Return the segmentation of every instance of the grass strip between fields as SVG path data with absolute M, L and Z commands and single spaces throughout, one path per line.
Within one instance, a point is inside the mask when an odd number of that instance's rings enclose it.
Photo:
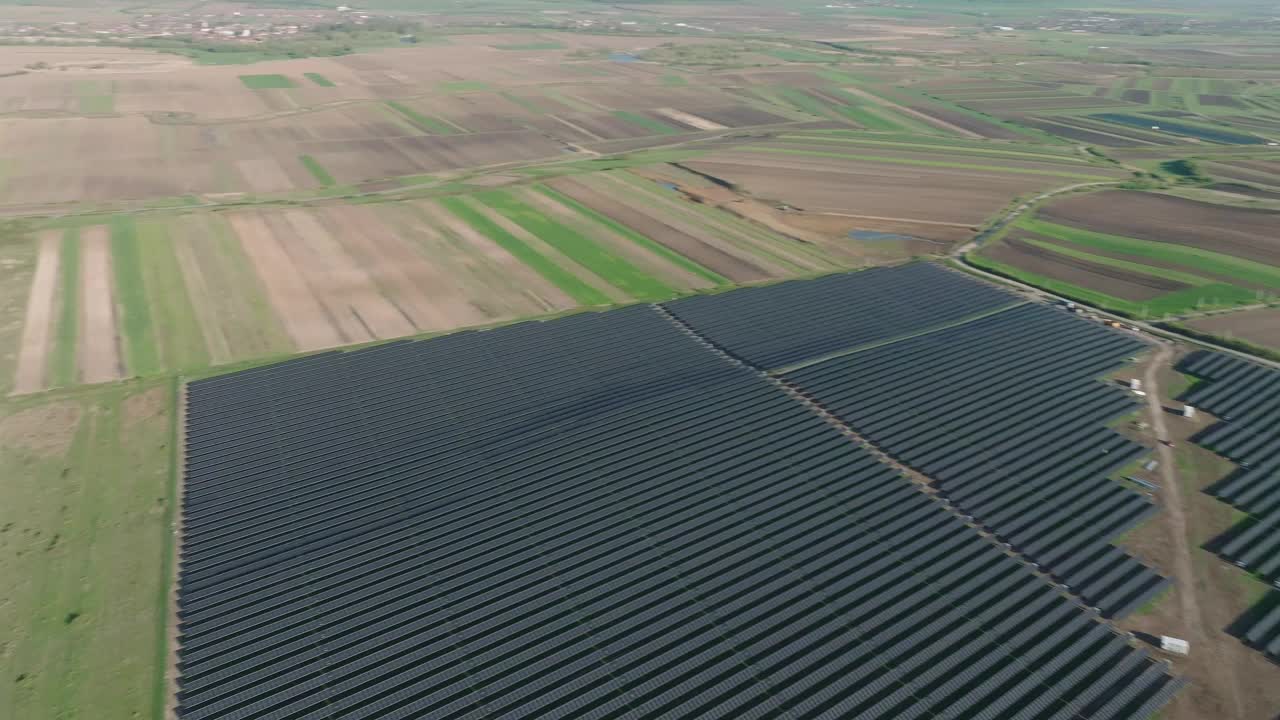
M 442 207 L 493 241 L 532 270 L 563 291 L 576 302 L 585 305 L 606 305 L 611 303 L 610 298 L 536 251 L 528 245 L 470 207 L 458 197 L 444 197 L 439 200 Z
M 917 143 L 875 139 L 864 136 L 856 137 L 825 134 L 780 134 L 776 139 L 785 142 L 830 143 L 856 147 L 865 145 L 909 150 L 968 153 L 998 157 L 1022 158 L 1040 162 L 1063 162 L 1088 165 L 1089 161 L 1083 157 L 1049 153 L 1040 153 L 1025 151 L 1004 150 L 995 148 L 954 145 L 941 145 L 923 140 Z
M 169 235 L 167 222 L 142 220 L 137 225 L 137 241 L 141 257 L 146 290 L 156 335 L 160 340 L 161 361 L 167 369 L 199 367 L 209 364 L 210 358 L 204 336 L 175 252 L 174 239 Z
M 1161 277 L 1176 282 L 1194 286 L 1200 286 L 1212 284 L 1218 281 L 1188 273 L 1160 268 L 1081 251 L 1034 238 L 1024 237 L 1019 240 L 1050 252 L 1100 265 L 1110 266 L 1140 275 L 1152 277 Z
M 66 386 L 75 383 L 77 368 L 77 342 L 79 329 L 80 261 L 80 241 L 79 228 L 73 227 L 64 230 L 59 254 L 60 280 L 58 318 L 50 369 L 51 380 L 54 386 Z
M 109 222 L 112 267 L 115 284 L 115 296 L 121 314 L 117 329 L 122 336 L 127 368 L 134 375 L 152 374 L 161 369 L 142 267 L 143 260 L 138 247 L 137 228 L 132 216 L 117 215 Z
M 315 84 L 315 85 L 323 87 L 336 87 L 335 83 L 319 73 L 315 72 L 307 72 L 303 75 Z
M 1230 307 L 1256 302 L 1255 294 L 1251 291 L 1224 283 L 1211 283 L 1184 289 L 1142 301 L 1127 300 L 1065 281 L 1061 281 L 989 258 L 979 253 L 972 253 L 966 259 L 973 265 L 982 269 L 1042 288 L 1056 295 L 1131 317 L 1140 318 L 1159 318 L 1191 311 Z
M 1280 268 L 1265 264 L 1191 246 L 1118 236 L 1075 228 L 1032 218 L 1024 218 L 1017 223 L 1017 227 L 1078 245 L 1138 257 L 1145 257 L 1231 277 L 1247 282 L 1280 289 Z M 1156 269 L 1155 274 L 1164 274 L 1164 269 Z
M 1000 173 L 1051 176 L 1082 180 L 1105 181 L 1111 179 L 1103 176 L 1052 170 L 1043 170 L 940 161 L 924 160 L 885 156 L 802 150 L 783 147 L 754 147 L 748 146 L 735 149 L 741 152 L 770 153 L 835 158 L 906 165 L 993 172 Z
M 313 157 L 309 155 L 300 155 L 299 160 L 312 176 L 324 187 L 331 187 L 336 185 L 336 181 L 328 171 Z
M 648 117 L 632 112 L 619 110 L 612 112 L 614 116 L 627 122 L 645 129 L 655 134 L 662 135 L 668 135 L 677 134 L 682 131 L 674 127 L 670 126 Z
M 573 259 L 610 284 L 638 300 L 653 300 L 670 298 L 676 294 L 674 290 L 578 232 L 548 218 L 541 212 L 528 206 L 507 191 L 489 191 L 475 194 L 476 199 L 493 209 Z
M 456 128 L 438 119 L 423 114 L 397 101 L 386 101 L 386 105 L 402 115 L 421 130 L 433 134 L 454 134 L 458 132 Z
M 731 284 L 728 279 L 696 263 L 684 256 L 579 202 L 544 185 L 537 185 L 536 189 L 561 204 L 569 208 L 641 246 L 677 266 L 683 269 L 718 285 Z
M 250 74 L 237 76 L 245 86 L 251 89 L 285 89 L 295 87 L 295 83 L 289 78 L 280 74 Z

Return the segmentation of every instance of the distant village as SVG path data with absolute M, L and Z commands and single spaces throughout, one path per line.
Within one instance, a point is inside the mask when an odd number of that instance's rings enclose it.
M 337 6 L 332 10 L 309 10 L 302 12 L 296 10 L 268 9 L 222 13 L 180 12 L 139 14 L 120 22 L 105 24 L 100 21 L 61 21 L 49 24 L 39 24 L 0 21 L 0 33 L 12 39 L 29 38 L 33 41 L 67 38 L 99 39 L 114 41 L 131 41 L 161 39 L 184 39 L 203 42 L 214 41 L 253 43 L 269 40 L 287 39 L 315 29 L 338 29 L 351 30 L 396 19 L 385 16 L 378 16 L 346 6 Z

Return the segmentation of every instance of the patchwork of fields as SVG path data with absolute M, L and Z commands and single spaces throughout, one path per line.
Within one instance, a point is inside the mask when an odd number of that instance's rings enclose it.
M 1038 209 L 1034 217 L 1018 220 L 1001 239 L 970 259 L 976 264 L 1105 308 L 1139 318 L 1158 318 L 1187 312 L 1268 302 L 1280 297 L 1280 242 L 1274 234 L 1280 212 L 1205 203 L 1170 195 L 1123 190 L 1065 196 Z
M 390 203 L 209 213 L 201 212 L 113 217 L 109 223 L 40 230 L 13 386 L 19 393 L 83 382 L 91 383 L 491 323 L 590 306 L 657 300 L 725 285 L 829 272 L 849 262 L 812 245 L 792 240 L 717 209 L 687 202 L 665 187 L 622 170 L 455 196 Z

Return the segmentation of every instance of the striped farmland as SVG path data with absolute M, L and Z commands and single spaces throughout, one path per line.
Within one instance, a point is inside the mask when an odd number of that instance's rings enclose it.
M 1195 436 L 1194 441 L 1238 464 L 1240 468 L 1206 491 L 1248 514 L 1249 518 L 1223 536 L 1210 542 L 1208 546 L 1224 558 L 1243 567 L 1280 587 L 1280 371 L 1225 354 L 1199 351 L 1186 357 L 1180 365 L 1181 371 L 1207 380 L 1186 393 L 1182 401 L 1212 413 L 1222 421 Z M 1274 608 L 1267 612 L 1249 613 L 1251 620 L 1241 631 L 1245 641 L 1280 660 L 1280 602 L 1269 599 Z
M 1182 683 L 1152 658 L 754 370 L 723 359 L 650 306 L 309 357 L 190 384 L 180 584 L 180 714 L 182 718 L 817 718 L 822 717 L 1143 718 L 1168 701 Z

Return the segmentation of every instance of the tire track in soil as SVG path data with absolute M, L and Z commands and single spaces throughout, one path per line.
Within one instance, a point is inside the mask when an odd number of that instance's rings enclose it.
M 61 231 L 48 230 L 40 234 L 38 258 L 29 293 L 19 351 L 12 394 L 30 393 L 46 387 L 49 379 L 46 373 L 52 348 L 52 325 L 55 315 L 60 262 Z
M 108 382 L 124 376 L 121 358 L 120 339 L 117 333 L 117 314 L 113 292 L 109 229 L 103 225 L 86 228 L 81 235 L 81 274 L 80 281 L 81 315 L 78 359 L 81 379 L 86 383 Z

